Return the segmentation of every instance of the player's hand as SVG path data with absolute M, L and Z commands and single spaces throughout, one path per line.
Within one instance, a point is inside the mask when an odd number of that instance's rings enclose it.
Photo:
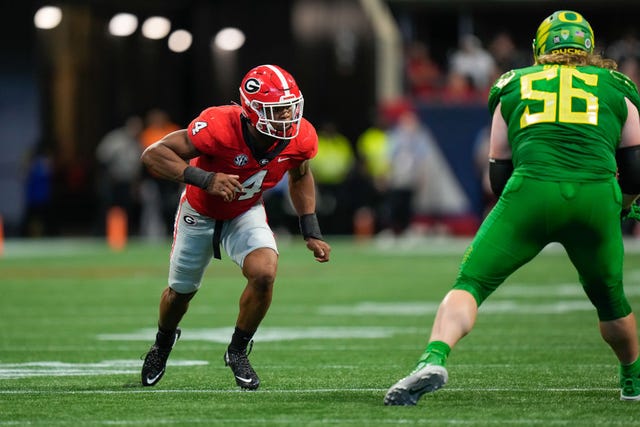
M 630 207 L 622 210 L 621 214 L 621 218 L 622 220 L 631 219 L 638 221 L 640 221 L 640 205 L 633 203 Z
M 313 238 L 308 238 L 306 241 L 307 248 L 313 252 L 316 260 L 319 262 L 328 262 L 330 257 L 331 247 L 327 242 Z
M 212 179 L 207 192 L 213 195 L 222 197 L 227 202 L 233 201 L 236 197 L 237 193 L 243 192 L 244 190 L 239 180 L 239 175 L 231 175 L 219 172 L 217 172 Z

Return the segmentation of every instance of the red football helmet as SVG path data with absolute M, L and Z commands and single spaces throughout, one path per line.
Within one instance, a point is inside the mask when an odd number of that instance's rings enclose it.
M 242 109 L 244 114 L 258 131 L 266 135 L 282 139 L 292 139 L 298 135 L 299 127 L 303 112 L 303 96 L 293 77 L 286 71 L 275 65 L 260 65 L 249 71 L 243 79 L 239 89 Z

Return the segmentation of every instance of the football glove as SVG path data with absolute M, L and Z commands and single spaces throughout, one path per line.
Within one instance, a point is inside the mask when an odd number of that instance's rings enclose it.
M 631 219 L 633 220 L 640 221 L 640 206 L 634 203 L 628 208 L 622 210 L 621 213 L 621 219 L 624 220 Z

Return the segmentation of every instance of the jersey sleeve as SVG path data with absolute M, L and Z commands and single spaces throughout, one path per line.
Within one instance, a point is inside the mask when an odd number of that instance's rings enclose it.
M 636 84 L 627 76 L 617 71 L 612 71 L 611 73 L 614 79 L 619 82 L 619 86 L 625 97 L 628 98 L 640 111 L 640 96 Z
M 317 133 L 315 129 L 311 123 L 304 119 L 303 118 L 297 144 L 298 148 L 301 155 L 304 159 L 311 159 L 317 155 L 318 149 L 318 138 Z
M 213 125 L 212 123 L 215 119 L 215 110 L 213 106 L 201 112 L 199 116 L 192 120 L 187 129 L 189 137 L 194 146 L 202 153 L 211 153 L 215 142 L 215 138 L 213 134 Z

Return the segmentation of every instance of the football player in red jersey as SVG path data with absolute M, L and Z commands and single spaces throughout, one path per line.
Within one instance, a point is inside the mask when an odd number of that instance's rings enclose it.
M 212 257 L 220 259 L 220 246 L 239 267 L 248 282 L 241 296 L 235 330 L 224 356 L 224 362 L 233 372 L 237 385 L 245 389 L 257 389 L 260 382 L 247 357 L 247 347 L 270 306 L 278 261 L 278 252 L 274 235 L 268 224 L 262 198 L 263 192 L 277 184 L 288 171 L 291 201 L 300 219 L 300 227 L 307 246 L 318 262 L 329 262 L 331 247 L 323 239 L 315 213 L 316 202 L 314 180 L 308 162 L 317 152 L 317 135 L 313 126 L 303 117 L 303 96 L 293 77 L 277 65 L 260 65 L 249 71 L 242 80 L 240 87 L 241 105 L 214 106 L 206 109 L 184 129 L 170 133 L 146 149 L 142 155 L 143 164 L 157 177 L 187 184 L 176 214 L 168 284 L 161 296 L 156 340 L 145 357 L 142 369 L 142 385 L 154 386 L 163 376 L 169 354 L 180 335 L 179 323 L 186 312 L 190 301 L 200 286 L 204 272 Z

